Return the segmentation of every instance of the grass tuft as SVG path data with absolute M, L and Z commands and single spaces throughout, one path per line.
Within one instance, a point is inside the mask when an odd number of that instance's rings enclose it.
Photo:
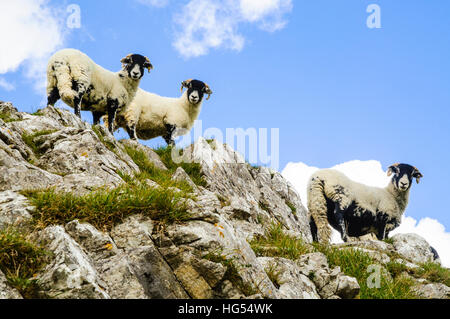
M 272 224 L 267 230 L 264 236 L 254 237 L 250 244 L 257 256 L 274 257 L 281 257 L 294 260 L 298 259 L 302 255 L 311 252 L 311 247 L 301 239 L 285 234 L 281 224 Z
M 135 214 L 142 214 L 162 223 L 170 223 L 187 220 L 189 216 L 182 193 L 166 188 L 152 188 L 142 184 L 137 185 L 125 184 L 113 189 L 102 188 L 87 194 L 79 196 L 71 193 L 56 192 L 52 189 L 35 191 L 22 191 L 36 209 L 33 215 L 39 229 L 51 225 L 64 224 L 76 219 L 92 224 L 95 228 L 109 230 L 129 216 Z
M 140 173 L 136 174 L 135 178 L 139 181 L 144 181 L 148 179 L 152 180 L 157 183 L 161 186 L 165 188 L 174 187 L 179 189 L 186 194 L 194 192 L 189 183 L 185 181 L 180 181 L 172 180 L 172 176 L 175 171 L 169 170 L 163 170 L 156 167 L 154 163 L 148 158 L 144 151 L 138 149 L 132 146 L 124 145 L 126 152 L 140 169 Z M 127 181 L 127 178 L 123 179 Z
M 10 285 L 18 290 L 24 298 L 37 298 L 40 289 L 38 281 L 33 278 L 39 270 L 44 267 L 46 259 L 49 254 L 42 248 L 27 239 L 25 235 L 14 229 L 0 230 L 0 269 L 5 275 Z
M 159 156 L 161 160 L 172 174 L 175 172 L 178 167 L 182 167 L 184 170 L 190 177 L 194 183 L 198 186 L 206 187 L 207 185 L 206 181 L 202 172 L 201 165 L 198 163 L 187 163 L 183 162 L 178 164 L 173 161 L 171 151 L 172 153 L 172 149 L 171 145 L 166 147 L 160 147 L 154 150 Z
M 57 131 L 55 130 L 45 130 L 37 132 L 36 132 L 32 134 L 24 133 L 22 135 L 22 139 L 26 145 L 30 147 L 33 152 L 37 157 L 42 157 L 43 153 L 40 148 L 40 147 L 43 143 L 42 141 L 40 142 L 35 141 L 36 138 L 42 136 L 51 134 Z
M 450 287 L 450 269 L 443 267 L 437 263 L 431 262 L 421 264 L 419 269 L 413 271 L 413 275 L 417 277 L 424 278 L 432 282 L 442 283 Z
M 380 268 L 380 283 L 379 287 L 369 287 L 368 282 L 373 281 L 369 277 L 375 273 L 369 271 L 368 267 L 372 265 L 380 265 L 377 261 L 365 252 L 359 250 L 347 249 L 340 249 L 336 247 L 332 247 L 327 245 L 314 244 L 315 248 L 326 255 L 330 267 L 339 266 L 344 274 L 356 278 L 360 286 L 360 299 L 412 299 L 418 297 L 411 291 L 414 284 L 412 279 L 405 276 L 395 276 L 391 279 L 384 271 L 388 272 L 396 269 L 393 275 L 398 274 L 399 269 L 398 265 L 391 264 L 387 269 Z

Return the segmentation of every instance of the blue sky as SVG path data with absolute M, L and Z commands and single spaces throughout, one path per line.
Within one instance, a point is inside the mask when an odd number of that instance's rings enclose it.
M 35 111 L 41 106 L 44 94 L 40 70 L 46 57 L 58 48 L 71 47 L 82 50 L 98 63 L 111 70 L 119 70 L 121 58 L 131 52 L 141 53 L 149 57 L 156 69 L 141 81 L 141 88 L 163 95 L 178 96 L 181 80 L 196 78 L 207 82 L 214 92 L 210 100 L 205 102 L 200 117 L 205 128 L 280 128 L 280 171 L 290 162 L 302 162 L 314 167 L 329 167 L 353 160 L 378 160 L 385 171 L 390 164 L 402 162 L 417 166 L 425 176 L 419 185 L 413 185 L 407 214 L 419 220 L 426 217 L 435 218 L 450 230 L 450 214 L 447 207 L 450 153 L 448 140 L 450 136 L 450 34 L 450 1 L 402 0 L 343 1 L 327 0 L 304 1 L 296 0 L 263 0 L 259 4 L 277 3 L 278 7 L 257 8 L 253 0 L 245 12 L 232 6 L 240 0 L 209 1 L 201 0 L 50 1 L 36 0 L 55 21 L 55 41 L 38 41 L 17 65 L 8 69 L 6 60 L 0 62 L 0 100 L 10 101 L 22 111 Z M 193 14 L 207 2 L 217 10 L 217 21 L 196 30 L 196 23 L 205 23 L 208 17 L 200 15 L 197 21 L 186 20 L 187 13 Z M 67 5 L 78 4 L 81 10 L 81 29 L 69 29 L 64 24 Z M 378 4 L 381 9 L 381 29 L 369 29 L 366 24 L 368 4 Z M 6 32 L 14 34 L 15 27 L 0 28 L 0 41 L 5 38 Z M 2 50 L 14 57 L 16 47 L 7 45 Z M 151 146 L 164 144 L 160 138 L 145 143 Z M 199 35 L 203 41 L 194 48 L 189 46 Z M 48 34 L 49 23 L 44 23 L 42 34 Z M 82 117 L 91 122 L 91 115 L 85 112 Z M 2 60 L 9 56 L 1 53 Z

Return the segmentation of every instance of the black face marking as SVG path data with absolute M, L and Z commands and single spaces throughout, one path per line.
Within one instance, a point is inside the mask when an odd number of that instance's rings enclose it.
M 197 80 L 193 80 L 188 84 L 187 89 L 188 89 L 187 94 L 188 98 L 194 91 L 197 91 L 198 93 L 198 100 L 196 103 L 196 104 L 201 102 L 207 89 L 206 85 L 204 82 Z
M 408 164 L 398 164 L 396 165 L 392 165 L 389 169 L 393 172 L 393 176 L 391 180 L 391 182 L 397 189 L 401 189 L 401 188 L 403 184 L 405 182 L 400 180 L 405 176 L 406 176 L 409 182 L 407 189 L 411 188 L 413 178 L 418 178 L 422 177 L 422 174 L 414 167 Z
M 139 67 L 140 72 L 139 79 L 143 78 L 144 73 L 144 69 L 151 68 L 153 67 L 146 57 L 138 54 L 133 54 L 122 60 L 123 63 L 125 64 L 124 69 L 127 71 L 128 77 L 133 78 L 133 76 L 132 72 L 136 65 L 140 66 Z

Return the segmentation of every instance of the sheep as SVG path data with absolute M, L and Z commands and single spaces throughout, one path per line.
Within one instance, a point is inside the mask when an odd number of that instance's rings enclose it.
M 130 54 L 121 60 L 122 66 L 122 70 L 115 73 L 105 69 L 98 65 L 85 54 L 75 49 L 64 49 L 55 53 L 49 60 L 47 70 L 47 93 L 48 101 L 47 105 L 53 107 L 56 102 L 61 99 L 68 105 L 73 108 L 76 115 L 81 118 L 80 110 L 87 110 L 92 112 L 94 125 L 99 124 L 101 116 L 108 114 L 110 118 L 115 118 L 116 112 L 125 109 L 134 97 L 137 91 L 140 81 L 144 74 L 144 67 L 150 72 L 153 67 L 148 58 L 138 54 Z M 114 120 L 109 126 L 109 131 L 113 133 L 113 128 Z
M 204 95 L 208 94 L 207 101 L 213 93 L 208 85 L 201 81 L 190 79 L 182 82 L 181 89 L 182 95 L 178 98 L 163 97 L 140 89 L 138 90 L 134 99 L 127 109 L 117 114 L 116 121 L 116 128 L 120 127 L 125 128 L 131 140 L 141 139 L 146 140 L 162 136 L 168 145 L 174 145 L 174 139 L 175 134 L 186 134 L 192 127 L 200 112 Z M 108 117 L 104 117 L 105 124 L 109 121 Z M 183 92 L 184 87 L 188 91 Z
M 311 176 L 308 185 L 307 205 L 311 219 L 311 229 L 315 241 L 319 241 L 323 243 L 329 243 L 331 232 L 328 224 L 340 232 L 342 240 L 347 241 L 349 236 L 358 237 L 373 232 L 379 240 L 385 239 L 391 231 L 400 225 L 402 215 L 408 203 L 409 193 L 413 177 L 418 182 L 423 176 L 416 167 L 406 164 L 392 164 L 388 169 L 387 176 L 393 176 L 389 184 L 384 188 L 372 187 L 352 181 L 339 171 L 331 169 L 319 170 Z

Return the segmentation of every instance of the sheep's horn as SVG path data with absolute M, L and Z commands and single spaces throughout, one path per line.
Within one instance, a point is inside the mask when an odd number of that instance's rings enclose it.
M 192 80 L 193 79 L 189 79 L 187 80 L 182 82 L 181 85 L 181 92 L 183 92 L 183 88 L 188 86 L 189 84 Z
M 392 167 L 397 167 L 401 164 L 399 163 L 394 163 L 396 164 L 391 164 L 393 165 L 389 166 L 387 173 L 387 176 L 391 176 L 392 174 Z
M 417 184 L 419 184 L 420 180 L 423 176 L 421 172 L 420 174 L 420 172 L 415 166 L 414 169 L 414 174 L 417 173 L 418 175 L 416 178 L 415 176 Z
M 133 54 L 128 54 L 126 57 L 122 58 L 121 63 L 125 63 L 126 58 L 127 59 L 130 59 Z
M 212 92 L 213 93 L 209 86 L 210 85 L 205 84 L 205 88 L 207 89 L 208 98 L 207 96 L 206 100 L 209 100 L 211 96 Z
M 147 68 L 148 72 L 150 73 L 150 72 L 153 68 L 153 66 L 150 61 L 148 57 L 144 57 L 146 58 L 146 62 L 148 62 L 149 66 Z

